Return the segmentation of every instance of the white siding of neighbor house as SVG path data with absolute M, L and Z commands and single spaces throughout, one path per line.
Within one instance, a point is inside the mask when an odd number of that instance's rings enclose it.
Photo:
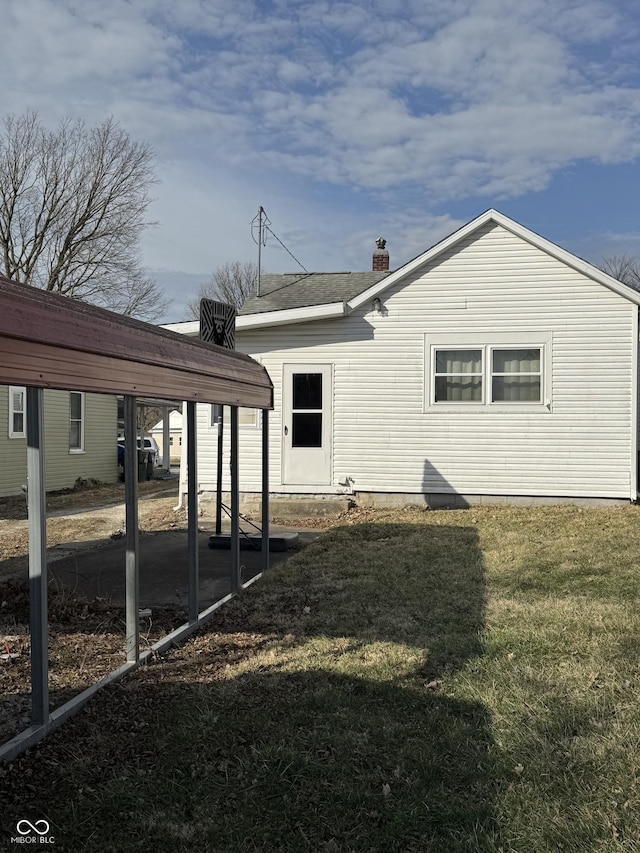
M 114 482 L 118 478 L 116 441 L 117 419 L 117 399 L 108 395 L 85 394 L 85 434 L 84 451 L 79 453 L 69 453 L 69 428 L 70 424 L 69 391 L 45 390 L 44 400 L 45 434 L 45 476 L 47 492 L 72 487 L 78 478 L 98 480 L 104 482 Z M 8 386 L 0 386 L 0 495 L 19 494 L 26 481 L 26 439 L 8 439 Z
M 261 360 L 275 385 L 275 411 L 271 413 L 270 482 L 271 492 L 342 492 L 345 476 L 355 492 L 423 493 L 634 498 L 635 432 L 634 339 L 637 335 L 637 307 L 630 301 L 492 222 L 382 294 L 383 314 L 366 304 L 344 319 L 312 322 L 237 333 L 237 348 Z M 501 334 L 521 336 L 523 343 L 540 338 L 550 349 L 546 372 L 548 409 L 543 406 L 510 408 L 462 406 L 459 411 L 428 406 L 429 364 L 427 349 L 430 336 L 448 335 L 451 347 L 472 339 L 480 343 L 501 343 Z M 282 385 L 283 365 L 298 363 L 333 364 L 333 486 L 285 488 L 281 485 Z M 260 430 L 243 428 L 240 437 L 240 490 L 260 491 L 261 455 Z M 215 428 L 208 427 L 208 407 L 200 406 L 198 428 L 199 456 L 198 478 L 202 489 L 215 489 Z

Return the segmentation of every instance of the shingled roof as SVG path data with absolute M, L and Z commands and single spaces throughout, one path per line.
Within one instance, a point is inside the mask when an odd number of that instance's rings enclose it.
M 389 271 L 380 272 L 368 271 L 363 272 L 310 273 L 292 274 L 265 274 L 261 276 L 261 294 L 259 298 L 254 291 L 246 300 L 239 313 L 241 315 L 254 314 L 347 301 L 368 289 L 389 275 Z

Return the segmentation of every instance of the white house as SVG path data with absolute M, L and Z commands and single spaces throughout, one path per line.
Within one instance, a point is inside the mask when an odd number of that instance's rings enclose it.
M 361 503 L 397 501 L 434 505 L 513 500 L 637 500 L 638 312 L 640 294 L 495 210 L 489 210 L 394 272 L 383 269 L 386 255 L 382 242 L 374 255 L 374 272 L 263 276 L 260 294 L 249 298 L 236 322 L 236 348 L 263 362 L 274 384 L 275 408 L 270 421 L 270 487 L 273 494 L 352 495 Z M 252 410 L 240 413 L 240 491 L 260 492 L 260 417 Z M 217 424 L 210 406 L 198 410 L 198 477 L 202 491 L 215 491 Z M 169 327 L 197 335 L 197 322 Z M 224 481 L 228 486 L 228 463 L 224 462 Z
M 183 419 L 181 411 L 173 410 L 169 414 L 169 436 L 170 458 L 179 458 L 181 453 L 182 439 L 182 423 Z M 164 454 L 164 420 L 160 420 L 149 430 L 149 434 L 157 441 L 160 457 L 161 459 Z

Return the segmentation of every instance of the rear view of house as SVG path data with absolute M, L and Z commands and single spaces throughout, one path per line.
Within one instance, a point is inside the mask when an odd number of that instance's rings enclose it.
M 263 277 L 260 294 L 250 297 L 237 320 L 236 347 L 262 362 L 274 383 L 275 409 L 270 424 L 270 483 L 273 494 L 354 495 L 358 502 L 407 502 L 434 505 L 515 500 L 637 500 L 637 449 L 638 309 L 640 294 L 494 210 L 488 211 L 399 269 L 388 272 L 384 242 L 379 240 L 371 272 Z M 260 491 L 260 420 L 257 413 L 241 413 L 240 478 L 243 492 Z M 199 408 L 199 479 L 202 490 L 215 490 L 217 424 L 207 407 Z M 193 323 L 172 327 L 194 334 Z

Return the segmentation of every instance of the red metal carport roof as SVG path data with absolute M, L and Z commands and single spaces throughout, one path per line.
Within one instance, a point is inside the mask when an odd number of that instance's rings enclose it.
M 248 356 L 213 345 L 66 297 L 0 277 L 0 383 L 135 396 L 227 404 L 266 409 L 273 409 L 273 387 L 266 370 Z

